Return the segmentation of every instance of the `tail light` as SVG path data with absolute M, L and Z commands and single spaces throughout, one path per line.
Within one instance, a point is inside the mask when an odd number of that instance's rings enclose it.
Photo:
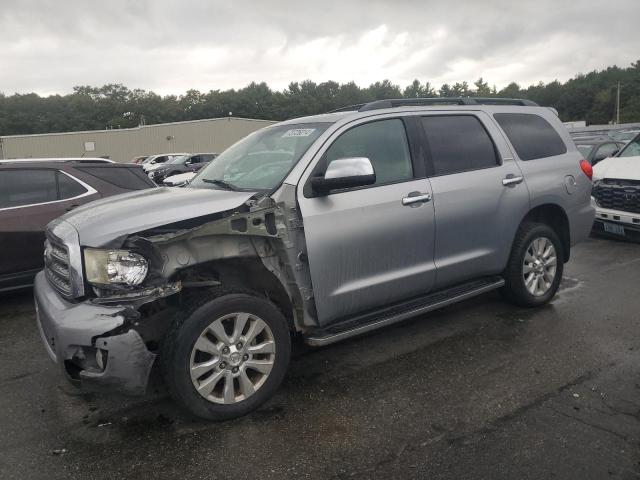
M 584 159 L 580 161 L 580 165 L 581 169 L 587 177 L 591 180 L 593 176 L 593 169 L 590 163 Z

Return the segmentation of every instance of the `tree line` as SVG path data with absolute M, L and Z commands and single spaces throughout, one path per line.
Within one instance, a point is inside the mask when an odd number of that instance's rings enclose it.
M 334 81 L 317 83 L 309 80 L 294 82 L 282 91 L 273 90 L 265 83 L 252 83 L 241 89 L 200 91 L 192 89 L 181 95 L 161 96 L 151 91 L 132 89 L 120 84 L 108 84 L 100 87 L 76 86 L 71 94 L 42 97 L 34 93 L 6 95 L 0 93 L 0 135 L 30 134 L 134 127 L 140 125 L 229 116 L 275 120 L 280 120 L 325 112 L 349 105 L 390 98 L 441 97 L 467 96 L 525 98 L 557 109 L 563 121 L 586 120 L 588 124 L 607 124 L 615 119 L 617 84 L 621 84 L 620 111 L 620 122 L 640 122 L 640 60 L 625 68 L 614 66 L 601 70 L 578 75 L 565 82 L 538 83 L 524 88 L 514 82 L 499 90 L 481 78 L 469 85 L 466 81 L 443 85 L 437 88 L 433 84 L 416 79 L 404 89 L 386 79 L 362 88 L 352 82 L 340 84 Z

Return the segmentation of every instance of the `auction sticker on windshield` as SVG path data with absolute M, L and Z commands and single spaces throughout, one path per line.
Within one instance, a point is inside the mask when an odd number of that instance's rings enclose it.
M 282 136 L 282 138 L 289 137 L 306 137 L 311 135 L 316 129 L 312 128 L 303 128 L 299 129 L 291 129 L 286 131 Z

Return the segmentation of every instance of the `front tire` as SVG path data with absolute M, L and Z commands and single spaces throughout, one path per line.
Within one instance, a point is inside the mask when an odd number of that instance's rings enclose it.
M 244 415 L 259 407 L 274 394 L 284 378 L 288 367 L 291 349 L 291 340 L 287 321 L 274 304 L 256 295 L 226 291 L 213 292 L 213 298 L 196 302 L 185 313 L 175 320 L 163 342 L 162 363 L 164 376 L 171 395 L 177 402 L 196 416 L 211 420 L 224 420 Z
M 520 227 L 516 235 L 507 267 L 504 273 L 505 284 L 501 292 L 506 299 L 520 306 L 527 307 L 534 307 L 542 305 L 550 301 L 557 292 L 562 278 L 564 259 L 562 244 L 557 234 L 550 226 L 541 223 L 527 222 Z

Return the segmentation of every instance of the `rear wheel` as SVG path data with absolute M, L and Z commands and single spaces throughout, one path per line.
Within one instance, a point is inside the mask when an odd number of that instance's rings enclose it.
M 176 321 L 164 341 L 163 361 L 164 373 L 170 392 L 176 401 L 197 416 L 208 419 L 220 420 L 241 416 L 255 409 L 272 396 L 285 376 L 289 361 L 291 345 L 287 321 L 276 307 L 266 299 L 244 293 L 232 293 L 226 292 L 193 308 Z
M 508 264 L 504 273 L 505 285 L 502 290 L 503 295 L 509 300 L 521 306 L 534 307 L 547 303 L 556 293 L 562 278 L 563 268 L 563 254 L 562 245 L 558 236 L 552 228 L 542 223 L 527 222 L 521 226 L 516 236 Z

